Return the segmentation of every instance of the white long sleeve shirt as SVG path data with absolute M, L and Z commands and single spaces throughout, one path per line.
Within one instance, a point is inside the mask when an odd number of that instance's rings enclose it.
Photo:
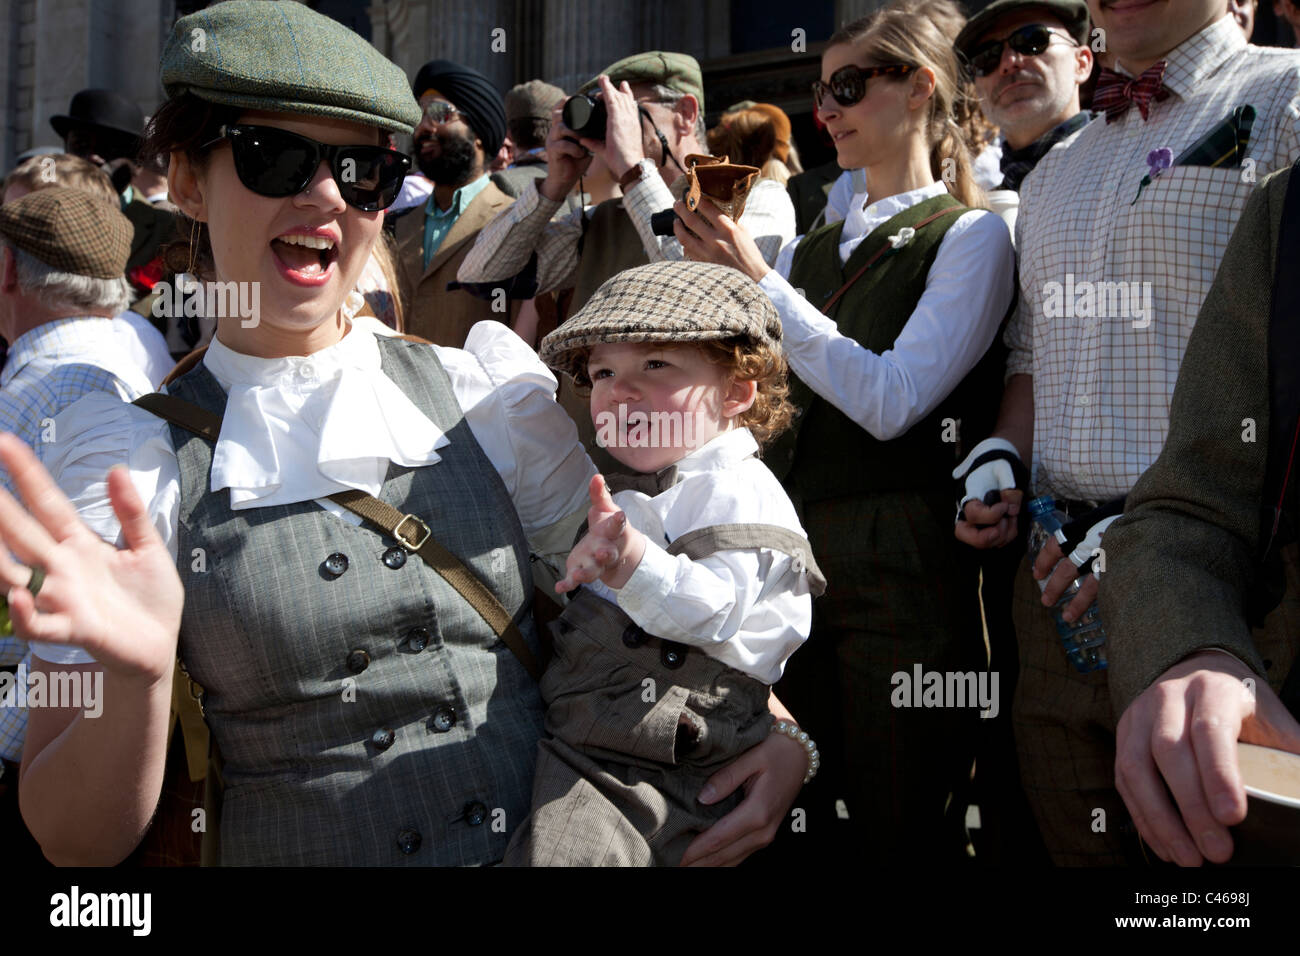
M 839 331 L 836 325 L 787 281 L 798 239 L 788 244 L 760 284 L 781 314 L 784 346 L 792 370 L 816 392 L 879 440 L 895 439 L 931 412 L 962 380 L 989 348 L 1010 306 L 1014 289 L 1015 257 L 1010 234 L 999 217 L 982 209 L 962 214 L 944 235 L 921 297 L 892 348 L 878 355 Z M 865 205 L 855 201 L 844 224 L 838 251 L 842 265 L 875 228 L 914 205 L 947 192 L 940 182 Z

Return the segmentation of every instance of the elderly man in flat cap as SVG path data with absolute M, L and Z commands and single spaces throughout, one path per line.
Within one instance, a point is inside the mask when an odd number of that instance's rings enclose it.
M 10 344 L 8 359 L 0 376 L 0 430 L 11 432 L 36 449 L 58 440 L 52 418 L 91 391 L 115 393 L 127 402 L 154 389 L 134 357 L 123 348 L 112 318 L 128 306 L 131 292 L 123 273 L 132 247 L 132 225 L 111 203 L 71 187 L 55 186 L 30 193 L 0 206 L 0 333 Z M 18 770 L 26 729 L 26 710 L 0 699 L 0 843 L 8 854 L 41 859 L 19 817 L 16 796 Z M 0 666 L 17 666 L 24 675 L 30 654 L 25 642 L 0 636 Z M 2 472 L 0 486 L 13 493 L 10 474 Z
M 417 164 L 435 186 L 427 203 L 397 220 L 396 233 L 407 331 L 442 346 L 461 348 L 472 325 L 483 320 L 509 321 L 518 308 L 488 289 L 482 299 L 449 285 L 481 229 L 511 203 L 511 198 L 489 180 L 488 169 L 506 136 L 506 114 L 500 95 L 487 77 L 471 69 L 442 59 L 423 65 L 412 87 L 424 114 L 413 135 Z

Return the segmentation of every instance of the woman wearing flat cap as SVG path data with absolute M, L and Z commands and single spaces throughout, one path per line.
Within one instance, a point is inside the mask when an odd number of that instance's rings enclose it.
M 224 317 L 203 359 L 169 386 L 171 405 L 81 401 L 56 421 L 59 441 L 44 462 L 67 497 L 18 441 L 0 436 L 0 453 L 28 507 L 0 496 L 0 572 L 18 633 L 32 642 L 45 670 L 103 671 L 103 714 L 33 709 L 20 782 L 24 818 L 50 860 L 67 864 L 114 864 L 129 855 L 147 828 L 162 786 L 176 655 L 203 689 L 206 721 L 225 761 L 220 860 L 225 864 L 362 865 L 491 863 L 501 859 L 511 832 L 526 816 L 543 710 L 535 683 L 537 641 L 529 612 L 530 554 L 563 552 L 586 509 L 590 469 L 567 416 L 553 401 L 555 381 L 527 347 L 496 322 L 475 327 L 464 351 L 375 334 L 359 317 L 353 289 L 405 173 L 407 159 L 387 149 L 388 132 L 410 131 L 421 115 L 401 72 L 352 32 L 298 4 L 235 0 L 180 19 L 164 51 L 161 76 L 169 98 L 152 121 L 151 147 L 170 155 L 169 194 L 196 225 L 192 272 L 260 290 L 256 315 Z M 743 805 L 696 839 L 688 861 L 732 863 L 771 838 L 807 769 L 802 747 L 773 736 L 721 771 L 712 783 L 725 795 L 746 781 Z

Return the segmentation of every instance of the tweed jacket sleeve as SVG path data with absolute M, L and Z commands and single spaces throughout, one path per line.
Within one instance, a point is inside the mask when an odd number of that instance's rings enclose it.
M 1101 613 L 1108 633 L 1111 695 L 1117 716 L 1164 671 L 1194 652 L 1215 647 L 1232 652 L 1262 675 L 1264 666 L 1252 640 L 1244 609 L 1245 595 L 1254 575 L 1269 429 L 1268 329 L 1277 239 L 1289 169 L 1263 179 L 1250 198 L 1192 332 L 1172 400 L 1169 436 L 1160 457 L 1141 477 L 1127 499 L 1126 514 L 1109 528 L 1105 538 L 1106 569 L 1100 580 Z
M 501 212 L 479 232 L 477 239 L 458 269 L 457 278 L 462 283 L 485 283 L 511 278 L 523 270 L 534 253 L 538 255 L 537 293 L 573 287 L 579 254 L 579 241 L 582 235 L 581 208 L 559 213 L 565 203 L 547 199 L 539 194 L 536 180 L 526 186 L 517 200 Z

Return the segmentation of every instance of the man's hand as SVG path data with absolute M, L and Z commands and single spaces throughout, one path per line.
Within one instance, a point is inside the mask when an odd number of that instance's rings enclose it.
M 1013 444 L 1006 439 L 994 437 L 980 441 L 953 471 L 952 476 L 959 484 L 959 512 L 954 533 L 957 539 L 973 547 L 984 549 L 1004 546 L 1014 540 L 1018 532 L 1017 518 L 1024 496 L 1023 488 L 1028 482 L 1028 475 Z
M 558 202 L 565 199 L 591 163 L 593 151 L 601 149 L 603 145 L 594 140 L 582 140 L 582 145 L 575 141 L 577 135 L 562 123 L 562 102 L 553 107 L 551 128 L 546 141 L 547 176 L 537 184 L 539 193 L 550 200 Z
M 1204 859 L 1221 864 L 1230 858 L 1233 847 L 1227 828 L 1244 820 L 1248 806 L 1235 750 L 1238 740 L 1300 753 L 1300 727 L 1265 681 L 1244 664 L 1226 653 L 1206 651 L 1194 654 L 1165 672 L 1124 711 L 1117 728 L 1116 784 L 1142 836 L 1161 859 L 1187 866 L 1198 866 Z M 1170 803 L 1162 782 L 1168 786 L 1178 807 Z
M 623 587 L 641 561 L 646 547 L 644 535 L 628 524 L 625 513 L 613 502 L 603 477 L 598 474 L 591 479 L 589 493 L 592 505 L 588 513 L 588 531 L 570 553 L 566 565 L 566 576 L 554 586 L 558 594 L 575 589 L 579 584 L 592 582 L 598 578 L 609 587 L 617 589 Z
M 1014 541 L 1018 533 L 1018 516 L 1023 502 L 1024 492 L 1014 489 L 1000 489 L 1000 500 L 990 506 L 976 499 L 967 502 L 954 528 L 954 535 L 960 541 L 975 548 L 986 549 L 1002 547 Z
M 626 80 L 616 89 L 607 76 L 601 75 L 598 80 L 607 112 L 607 124 L 604 151 L 605 161 L 614 179 L 618 181 L 634 166 L 645 158 L 642 122 L 637 102 Z
M 1056 603 L 1075 579 L 1080 578 L 1080 590 L 1062 612 L 1062 618 L 1068 623 L 1072 623 L 1096 601 L 1100 584 L 1094 574 L 1088 573 L 1081 576 L 1079 570 L 1071 560 L 1066 559 L 1056 539 L 1049 539 L 1042 548 L 1031 570 L 1036 580 L 1048 579 L 1042 594 L 1042 602 L 1045 607 L 1050 607 Z

